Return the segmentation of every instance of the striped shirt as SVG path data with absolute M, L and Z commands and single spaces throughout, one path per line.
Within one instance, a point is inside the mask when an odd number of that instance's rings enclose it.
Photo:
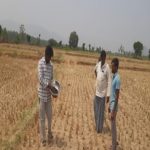
M 47 89 L 47 87 L 51 82 L 53 79 L 53 65 L 50 60 L 50 63 L 46 64 L 45 57 L 42 57 L 39 62 L 38 65 L 38 78 L 39 80 L 38 93 L 39 98 L 45 102 L 46 102 L 51 99 L 51 95 L 50 90 Z

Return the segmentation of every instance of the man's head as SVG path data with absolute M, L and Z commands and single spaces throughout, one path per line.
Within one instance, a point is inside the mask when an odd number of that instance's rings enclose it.
M 106 56 L 106 52 L 103 50 L 102 49 L 99 60 L 103 63 L 101 64 L 105 64 Z
M 53 56 L 53 48 L 49 45 L 48 45 L 45 50 L 45 59 L 46 63 L 49 63 L 51 59 Z
M 116 73 L 118 70 L 119 66 L 119 62 L 118 58 L 113 58 L 111 64 L 112 69 L 112 73 Z

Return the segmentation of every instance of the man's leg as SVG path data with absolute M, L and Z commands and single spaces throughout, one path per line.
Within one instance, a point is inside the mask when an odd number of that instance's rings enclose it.
M 51 100 L 49 100 L 46 105 L 46 113 L 48 121 L 48 139 L 51 139 L 52 137 L 51 127 L 52 117 L 52 109 Z
M 97 126 L 97 106 L 96 95 L 94 98 L 94 111 L 95 123 Z
M 116 150 L 117 142 L 117 136 L 116 123 L 116 116 L 114 120 L 111 120 L 111 125 L 112 139 L 112 150 Z
M 95 95 L 94 103 L 94 107 L 95 119 L 96 127 L 96 131 L 99 132 L 99 121 L 100 107 L 100 97 L 96 96 Z
M 98 132 L 102 133 L 102 132 L 104 120 L 104 116 L 105 104 L 105 98 L 101 98 L 99 99 L 98 100 L 99 105 L 98 103 L 99 107 L 98 108 L 98 113 L 97 126 L 98 124 L 97 128 L 98 126 L 97 131 Z
M 40 134 L 41 142 L 45 141 L 46 140 L 45 129 L 45 101 L 44 103 L 41 99 L 39 102 L 39 120 L 40 130 Z

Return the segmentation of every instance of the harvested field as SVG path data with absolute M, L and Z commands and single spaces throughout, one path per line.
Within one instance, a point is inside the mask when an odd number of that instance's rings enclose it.
M 62 90 L 60 95 L 57 99 L 53 99 L 52 106 L 53 104 L 53 114 L 52 129 L 54 136 L 52 143 L 44 148 L 40 145 L 38 125 L 38 109 L 37 86 L 38 81 L 37 78 L 37 63 L 43 52 L 44 48 L 39 48 L 33 46 L 19 45 L 0 44 L 0 49 L 1 53 L 0 60 L 0 111 L 1 115 L 0 130 L 0 149 L 37 150 L 50 150 L 48 149 L 57 150 L 79 150 L 107 150 L 111 143 L 110 124 L 107 111 L 105 115 L 104 134 L 97 134 L 95 128 L 93 110 L 93 100 L 95 93 L 95 86 L 94 65 L 97 61 L 97 57 L 95 53 L 92 57 L 88 57 L 89 54 L 83 54 L 72 52 L 68 55 L 65 51 L 59 50 L 55 50 L 55 56 L 54 60 L 55 74 L 56 79 L 59 80 L 62 86 Z M 121 91 L 119 103 L 119 111 L 117 115 L 117 125 L 119 146 L 117 150 L 149 150 L 150 144 L 150 87 L 150 62 L 124 58 L 120 58 Z M 23 58 L 18 53 L 23 50 L 29 58 Z M 7 53 L 14 53 L 14 51 L 18 54 L 14 57 L 13 57 Z M 86 57 L 80 57 L 77 55 L 86 55 Z M 35 50 L 39 49 L 40 55 Z M 110 64 L 111 57 L 107 60 Z M 37 57 L 33 60 L 32 56 Z

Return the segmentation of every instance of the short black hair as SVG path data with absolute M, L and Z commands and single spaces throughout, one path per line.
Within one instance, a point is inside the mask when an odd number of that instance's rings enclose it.
M 47 47 L 46 45 L 45 54 L 47 56 L 53 57 L 53 49 L 49 44 Z
M 113 57 L 112 62 L 118 69 L 119 65 L 119 59 L 117 58 L 114 58 Z
M 106 57 L 106 53 L 105 50 L 102 50 L 100 56 L 102 57 Z

